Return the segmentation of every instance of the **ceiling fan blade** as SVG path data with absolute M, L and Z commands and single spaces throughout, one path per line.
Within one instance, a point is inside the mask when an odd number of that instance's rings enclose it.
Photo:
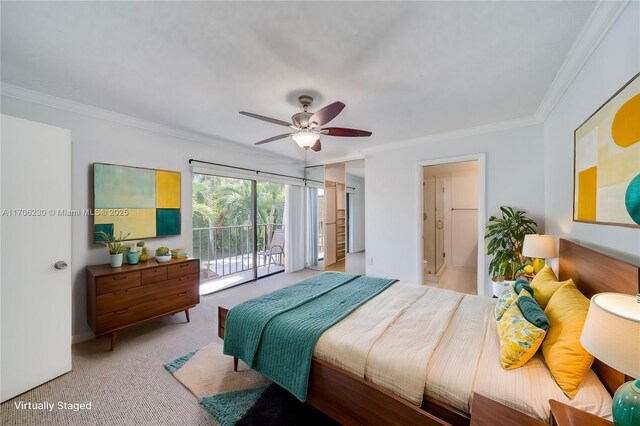
M 287 127 L 291 127 L 294 126 L 290 123 L 280 120 L 260 115 L 243 111 L 240 111 L 239 113 L 246 116 L 258 119 L 260 120 Z
M 287 133 L 289 134 L 283 134 L 279 135 L 266 139 L 260 141 L 255 143 L 254 145 L 259 145 L 267 143 L 281 139 L 288 137 L 292 135 L 292 133 Z
M 320 151 L 321 149 L 321 144 L 320 139 L 317 139 L 317 140 L 314 145 L 311 146 L 310 149 L 316 152 Z
M 344 137 L 367 137 L 372 135 L 372 132 L 362 130 L 346 128 L 334 127 L 330 127 L 328 128 L 324 128 L 320 130 L 321 133 L 329 136 Z
M 317 123 L 317 126 L 321 126 L 331 121 L 345 108 L 345 104 L 341 102 L 335 102 L 330 104 L 314 113 L 309 119 L 309 123 Z

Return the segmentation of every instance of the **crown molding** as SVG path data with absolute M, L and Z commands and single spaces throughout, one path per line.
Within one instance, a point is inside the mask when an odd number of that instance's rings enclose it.
M 425 143 L 443 141 L 497 132 L 511 129 L 527 127 L 543 123 L 532 116 L 523 118 L 505 121 L 470 127 L 452 131 L 433 134 L 375 146 L 360 150 L 366 156 L 375 153 L 392 149 L 410 148 L 410 147 Z
M 311 160 L 306 162 L 305 167 L 312 167 L 331 164 L 335 163 L 339 163 L 365 159 L 364 155 L 360 153 L 349 155 L 343 155 L 325 158 L 320 160 Z
M 240 143 L 217 137 L 202 134 L 173 127 L 88 105 L 2 82 L 0 86 L 0 92 L 2 96 L 16 99 L 95 118 L 163 135 L 206 145 L 210 147 L 218 147 L 238 154 L 260 156 L 276 160 L 287 160 L 287 164 L 298 165 L 303 163 L 302 159 L 292 156 L 277 155 L 273 153 L 240 144 Z
M 599 1 L 575 41 L 544 97 L 535 114 L 535 118 L 542 123 L 548 116 L 560 100 L 605 36 L 629 4 L 630 0 L 620 1 Z

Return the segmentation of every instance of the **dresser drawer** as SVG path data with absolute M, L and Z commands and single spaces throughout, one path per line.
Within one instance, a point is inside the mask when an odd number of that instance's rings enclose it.
M 141 271 L 141 281 L 142 285 L 149 284 L 161 281 L 167 280 L 167 266 L 160 266 L 158 267 Z
M 169 313 L 182 310 L 197 304 L 199 300 L 198 289 L 194 287 L 181 292 L 175 291 L 166 297 L 116 311 L 103 314 L 96 317 L 96 333 L 101 334 L 145 320 L 165 315 Z
M 151 284 L 143 285 L 133 288 L 98 295 L 96 299 L 96 314 L 99 315 L 111 312 L 121 311 L 122 309 L 170 296 L 175 296 L 189 290 L 198 288 L 198 274 L 177 278 L 172 280 Z
M 193 274 L 197 274 L 199 267 L 199 261 L 185 261 L 185 262 L 174 264 L 168 266 L 168 279 L 170 279 L 182 276 Z
M 166 283 L 158 283 L 156 284 L 145 285 L 98 295 L 96 298 L 96 314 L 100 315 L 105 313 L 119 311 L 125 308 L 141 304 L 153 300 L 165 297 L 169 294 L 165 286 Z
M 192 274 L 185 276 L 176 278 L 169 280 L 164 283 L 160 284 L 160 285 L 164 286 L 164 291 L 168 294 L 177 294 L 185 291 L 191 289 L 198 289 L 199 285 L 198 274 Z
M 104 277 L 97 278 L 96 283 L 96 292 L 98 295 L 112 292 L 136 287 L 140 285 L 140 272 L 131 272 L 129 273 L 125 273 Z

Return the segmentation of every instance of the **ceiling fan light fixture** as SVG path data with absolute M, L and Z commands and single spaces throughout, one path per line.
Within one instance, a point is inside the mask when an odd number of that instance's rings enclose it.
M 314 145 L 319 138 L 317 134 L 313 132 L 306 130 L 302 130 L 292 135 L 293 140 L 302 148 L 307 149 Z

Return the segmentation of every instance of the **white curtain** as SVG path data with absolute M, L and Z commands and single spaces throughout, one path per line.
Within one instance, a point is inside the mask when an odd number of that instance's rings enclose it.
M 306 218 L 305 187 L 290 185 L 285 185 L 285 210 L 284 214 L 285 230 L 285 273 L 301 270 L 305 267 L 305 222 Z

